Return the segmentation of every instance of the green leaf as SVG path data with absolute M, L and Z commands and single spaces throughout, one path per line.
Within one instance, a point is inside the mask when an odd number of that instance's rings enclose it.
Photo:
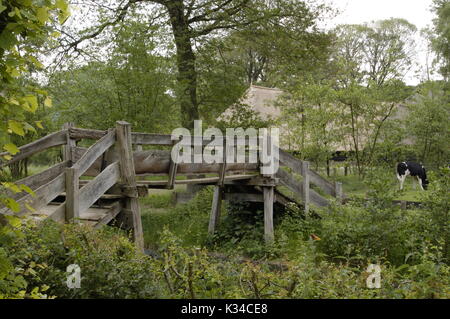
M 56 3 L 56 7 L 63 11 L 67 11 L 68 7 L 68 3 L 64 0 L 57 0 Z
M 3 145 L 3 149 L 4 149 L 8 152 L 13 155 L 18 154 L 16 153 L 20 152 L 19 148 L 17 148 L 17 146 L 11 143 L 10 143 Z
M 45 24 L 47 21 L 49 17 L 48 8 L 44 7 L 40 8 L 36 11 L 36 16 L 39 22 L 42 22 L 40 23 Z
M 28 95 L 24 97 L 24 100 L 28 102 L 30 104 L 31 110 L 33 113 L 38 107 L 38 101 L 36 96 L 30 95 Z
M 6 201 L 7 201 L 6 205 L 13 211 L 16 212 L 20 211 L 20 204 L 15 201 L 15 200 L 11 198 L 7 198 Z
M 45 102 L 44 100 L 44 105 L 48 107 L 52 107 L 52 99 L 50 97 L 46 97 Z
M 23 136 L 25 135 L 24 129 L 23 128 L 22 123 L 19 122 L 14 120 L 10 120 L 9 122 L 8 120 L 8 126 L 11 131 L 18 135 Z

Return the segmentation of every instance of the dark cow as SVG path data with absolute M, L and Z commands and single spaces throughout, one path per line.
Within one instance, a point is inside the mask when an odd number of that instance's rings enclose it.
M 417 178 L 420 186 L 422 190 L 426 190 L 429 183 L 426 175 L 426 171 L 424 167 L 420 164 L 415 162 L 401 162 L 403 163 L 398 163 L 397 168 L 397 177 L 400 183 L 400 190 L 402 190 L 404 182 L 407 176 L 410 175 Z

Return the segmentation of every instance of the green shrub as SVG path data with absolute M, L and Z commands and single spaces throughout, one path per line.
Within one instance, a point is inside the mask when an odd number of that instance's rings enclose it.
M 9 248 L 9 252 L 12 262 L 15 266 L 23 269 L 28 268 L 23 274 L 24 279 L 32 286 L 48 286 L 48 294 L 61 298 L 152 298 L 157 297 L 161 294 L 155 274 L 153 262 L 149 257 L 137 252 L 134 246 L 125 235 L 114 229 L 106 227 L 96 232 L 87 226 L 75 224 L 69 225 L 60 225 L 50 221 L 46 221 L 38 227 L 27 227 L 24 231 L 24 237 L 15 241 Z M 67 276 L 66 269 L 69 264 L 77 264 L 81 269 L 81 289 L 69 289 L 66 284 Z

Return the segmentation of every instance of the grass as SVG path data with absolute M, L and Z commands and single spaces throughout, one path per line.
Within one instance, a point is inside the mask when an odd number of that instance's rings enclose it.
M 194 199 L 185 204 L 174 205 L 173 200 L 173 192 L 185 189 L 185 185 L 178 185 L 174 190 L 151 190 L 148 197 L 140 198 L 142 221 L 144 232 L 145 247 L 156 250 L 161 246 L 160 237 L 162 230 L 166 227 L 180 238 L 183 246 L 202 246 L 208 236 L 207 231 L 209 219 L 209 213 L 211 201 L 210 197 L 212 193 L 209 189 L 201 190 Z
M 359 179 L 357 175 L 349 175 L 347 176 L 333 176 L 330 178 L 340 182 L 343 184 L 343 189 L 344 193 L 350 196 L 364 197 L 369 190 L 369 188 L 365 182 L 365 181 Z M 407 178 L 403 189 L 396 198 L 398 200 L 416 201 L 420 201 L 423 194 L 423 192 L 416 181 L 414 181 L 416 189 L 414 189 L 413 185 L 413 181 L 411 178 Z M 386 186 L 393 190 L 398 190 L 399 184 L 394 176 L 391 184 Z

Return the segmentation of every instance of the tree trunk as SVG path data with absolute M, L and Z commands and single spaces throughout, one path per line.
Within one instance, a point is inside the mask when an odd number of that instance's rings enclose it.
M 197 95 L 197 73 L 195 63 L 196 58 L 192 48 L 191 35 L 189 28 L 188 20 L 184 13 L 184 6 L 183 1 L 179 0 L 167 2 L 166 7 L 168 11 L 176 46 L 176 50 L 178 74 L 177 78 L 178 86 L 178 97 L 180 105 L 181 115 L 181 122 L 182 126 L 189 129 L 193 129 L 194 125 L 194 120 L 199 119 Z

